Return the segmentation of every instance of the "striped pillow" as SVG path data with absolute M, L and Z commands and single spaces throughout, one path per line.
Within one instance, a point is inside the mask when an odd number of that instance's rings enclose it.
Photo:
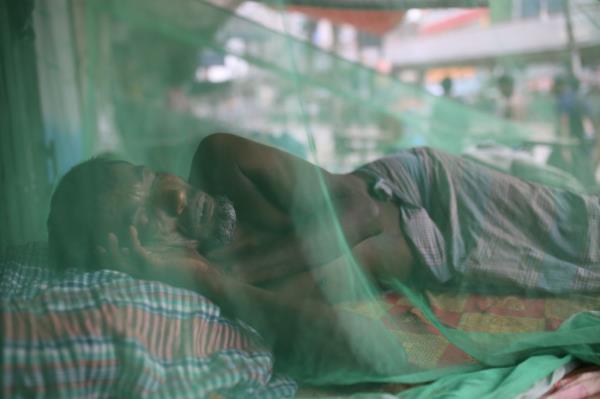
M 155 282 L 136 280 L 124 274 L 107 270 L 82 274 L 71 271 L 62 276 L 53 275 L 48 269 L 24 265 L 11 260 L 0 263 L 0 331 L 2 355 L 1 397 L 76 397 L 80 398 L 133 397 L 194 398 L 209 397 L 289 397 L 295 394 L 296 384 L 287 378 L 272 376 L 273 358 L 261 344 L 260 337 L 246 325 L 223 318 L 218 307 L 201 295 Z

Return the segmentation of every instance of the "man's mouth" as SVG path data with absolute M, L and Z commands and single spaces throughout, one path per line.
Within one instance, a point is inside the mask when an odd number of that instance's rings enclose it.
M 190 193 L 187 205 L 183 213 L 181 214 L 177 224 L 180 232 L 187 237 L 199 241 L 199 246 L 205 249 L 223 245 L 232 239 L 236 223 L 235 209 L 230 201 L 224 197 L 219 197 L 213 198 L 203 193 Z
M 201 224 L 204 222 L 205 214 L 206 200 L 204 196 L 197 195 L 194 198 L 192 203 L 188 205 L 188 209 L 193 215 L 192 221 L 196 224 L 197 223 Z
M 197 193 L 195 193 L 189 196 L 190 199 L 179 221 L 179 227 L 183 234 L 189 238 L 198 239 L 202 238 L 202 232 L 205 230 L 209 220 L 209 202 L 207 196 Z
M 201 218 L 203 226 L 208 226 L 214 212 L 214 204 L 210 201 L 207 200 L 206 196 L 204 196 L 203 201 L 201 212 L 202 212 Z

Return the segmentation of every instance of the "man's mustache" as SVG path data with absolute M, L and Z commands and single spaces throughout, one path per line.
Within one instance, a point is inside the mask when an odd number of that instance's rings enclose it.
M 198 246 L 202 252 L 210 250 L 227 244 L 232 240 L 237 220 L 235 209 L 231 200 L 224 196 L 217 196 L 212 199 L 212 203 L 211 214 L 206 214 L 209 210 L 208 197 L 204 195 L 195 195 L 183 214 L 178 224 L 178 230 L 186 237 L 198 241 Z

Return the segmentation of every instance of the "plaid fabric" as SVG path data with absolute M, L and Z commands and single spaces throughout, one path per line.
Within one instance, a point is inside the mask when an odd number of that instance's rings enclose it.
M 596 291 L 600 289 L 600 202 L 598 197 L 533 184 L 487 168 L 471 161 L 426 148 L 416 148 L 363 166 L 355 172 L 366 177 L 371 183 L 374 196 L 391 198 L 399 204 L 401 219 L 400 223 L 409 244 L 422 267 L 416 270 L 416 279 L 422 283 L 431 285 L 433 281 L 474 286 L 478 289 L 545 292 L 554 294 Z
M 579 313 L 600 310 L 600 297 L 589 297 L 587 301 L 550 298 L 521 298 L 517 296 L 497 296 L 473 294 L 445 294 L 426 291 L 425 295 L 428 305 L 436 317 L 444 326 L 468 333 L 483 333 L 499 335 L 509 333 L 531 333 L 557 330 L 566 320 Z M 420 309 L 403 296 L 393 292 L 389 292 L 382 296 L 375 307 L 372 303 L 346 303 L 341 308 L 361 314 L 369 318 L 383 322 L 397 338 L 397 342 L 405 351 L 408 363 L 420 370 L 427 370 L 469 364 L 478 364 L 477 360 L 458 347 L 454 345 L 430 322 Z M 572 342 L 577 343 L 577 337 L 574 333 Z
M 249 328 L 222 317 L 217 307 L 200 295 L 155 282 L 139 281 L 117 272 L 105 271 L 82 274 L 68 272 L 66 276 L 55 276 L 46 269 L 23 265 L 14 261 L 5 261 L 0 266 L 1 306 L 0 310 L 2 355 L 1 397 L 76 397 L 89 398 L 128 397 L 195 398 L 263 397 L 269 398 L 294 396 L 296 384 L 287 378 L 272 376 L 273 360 L 270 353 L 261 345 L 259 337 Z

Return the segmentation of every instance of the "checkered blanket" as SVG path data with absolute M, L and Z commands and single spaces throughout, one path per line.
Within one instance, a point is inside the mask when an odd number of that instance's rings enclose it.
M 70 272 L 62 276 L 54 275 L 44 268 L 29 266 L 13 261 L 0 263 L 0 330 L 2 357 L 0 397 L 69 397 L 86 398 L 131 397 L 194 398 L 264 397 L 269 398 L 294 396 L 296 384 L 287 378 L 272 376 L 273 360 L 270 353 L 263 347 L 257 334 L 248 327 L 224 318 L 216 306 L 200 295 L 155 282 L 139 281 L 117 272 L 105 271 L 82 274 Z

